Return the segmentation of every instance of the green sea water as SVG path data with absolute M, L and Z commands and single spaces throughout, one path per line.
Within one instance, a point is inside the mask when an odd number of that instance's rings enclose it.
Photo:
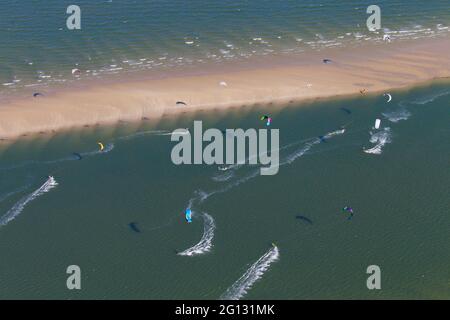
M 141 70 L 157 72 L 180 66 L 197 68 L 204 63 L 220 64 L 225 61 L 245 60 L 256 56 L 290 54 L 339 47 L 358 46 L 383 42 L 383 35 L 389 35 L 395 43 L 407 40 L 448 36 L 450 29 L 450 4 L 448 0 L 381 0 L 376 2 L 381 11 L 381 29 L 371 33 L 366 26 L 367 8 L 375 3 L 369 0 L 286 0 L 282 1 L 264 0 L 97 0 L 45 0 L 11 0 L 0 2 L 0 92 L 4 94 L 17 93 L 25 87 L 31 87 L 38 91 L 45 91 L 49 85 L 77 82 L 87 78 L 94 79 Z M 67 30 L 66 23 L 68 5 L 77 4 L 81 11 L 81 30 Z M 71 71 L 74 67 L 81 70 L 81 77 L 73 77 Z
M 450 298 L 450 264 L 449 137 L 450 85 L 446 82 L 437 82 L 413 89 L 391 92 L 393 98 L 390 103 L 380 94 L 311 102 L 282 108 L 274 106 L 249 106 L 218 112 L 187 114 L 177 119 L 166 119 L 157 125 L 144 121 L 138 124 L 123 124 L 108 128 L 95 127 L 56 135 L 23 138 L 14 144 L 0 143 L 0 223 L 0 299 L 22 298 L 31 299 L 217 299 L 224 296 L 248 299 L 384 299 Z M 275 176 L 254 175 L 256 166 L 244 166 L 220 172 L 217 165 L 173 165 L 169 155 L 174 144 L 167 133 L 176 128 L 192 128 L 193 120 L 202 120 L 204 128 L 266 128 L 260 117 L 264 113 L 273 117 L 271 128 L 280 130 L 280 159 L 283 164 Z M 66 269 L 70 264 L 81 267 L 81 290 L 68 290 Z M 381 269 L 381 290 L 367 290 L 368 265 L 378 265 Z M 204 233 L 205 221 L 207 238 L 212 234 L 202 254 L 187 256 L 177 254 L 197 244 Z M 49 174 L 59 183 L 46 193 L 29 196 L 47 181 Z M 190 202 L 194 212 L 193 223 L 186 223 L 184 213 Z M 350 205 L 355 212 L 352 220 L 340 209 Z M 373 128 L 376 117 L 382 119 L 380 131 Z M 98 152 L 97 141 L 105 143 L 105 152 Z M 363 152 L 378 145 L 379 154 Z M 15 218 L 6 222 L 5 215 L 16 212 Z M 128 225 L 134 222 L 140 232 L 136 232 Z M 306 217 L 312 222 L 296 219 L 297 215 Z M 204 220 L 204 213 L 208 214 L 212 221 Z M 234 284 L 245 273 L 247 278 Z M 345 126 L 345 132 L 339 135 L 341 126 Z M 83 155 L 81 161 L 73 153 Z

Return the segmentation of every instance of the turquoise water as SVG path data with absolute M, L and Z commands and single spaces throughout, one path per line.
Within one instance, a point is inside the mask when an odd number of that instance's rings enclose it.
M 393 41 L 449 35 L 450 7 L 448 0 L 418 1 L 386 0 L 376 2 L 381 7 L 382 29 L 378 33 L 369 32 L 366 27 L 367 8 L 373 2 L 350 0 L 343 1 L 325 0 L 280 1 L 258 0 L 239 1 L 171 0 L 150 0 L 131 1 L 127 0 L 77 1 L 81 9 L 81 30 L 71 31 L 66 29 L 66 9 L 73 1 L 60 0 L 36 1 L 27 0 L 23 1 L 15 0 L 0 4 L 0 90 L 4 93 L 13 93 L 25 86 L 43 86 L 88 78 L 97 78 L 112 74 L 143 70 L 157 71 L 175 67 L 222 62 L 226 60 L 247 59 L 255 56 L 302 52 L 332 47 L 363 45 L 367 43 L 382 43 L 383 34 L 389 34 Z M 74 68 L 79 68 L 82 72 L 81 76 L 75 79 L 70 72 Z
M 448 108 L 450 101 L 450 84 L 444 82 L 405 91 L 391 92 L 393 100 L 389 103 L 380 95 L 322 101 L 286 108 L 254 106 L 217 113 L 197 113 L 178 119 L 167 119 L 155 127 L 146 122 L 134 125 L 125 124 L 112 128 L 89 128 L 51 137 L 25 138 L 14 144 L 0 146 L 0 230 L 0 298 L 63 298 L 213 299 L 235 297 L 252 299 L 423 298 L 450 298 L 449 212 L 448 184 L 450 180 L 448 139 L 450 135 Z M 170 160 L 170 151 L 174 144 L 166 133 L 176 128 L 192 127 L 193 120 L 203 120 L 205 128 L 243 128 L 266 127 L 258 118 L 266 112 L 273 117 L 272 128 L 279 128 L 282 166 L 276 176 L 253 175 L 257 167 L 244 166 L 220 172 L 217 166 L 196 165 L 174 166 Z M 66 267 L 73 264 L 79 265 L 82 271 L 82 288 L 79 292 L 66 290 Z M 366 287 L 366 268 L 373 264 L 381 266 L 381 291 L 369 291 Z M 202 254 L 187 256 L 178 255 L 198 243 L 205 233 L 204 241 L 197 248 Z M 48 180 L 47 175 L 52 175 L 58 184 L 52 188 L 51 180 L 44 187 L 48 192 L 29 197 Z M 192 225 L 185 222 L 184 211 L 190 204 L 194 212 Z M 350 221 L 341 209 L 344 205 L 354 208 L 354 217 Z M 372 128 L 376 118 L 383 120 L 379 131 Z M 103 153 L 98 152 L 97 140 L 107 145 Z M 378 144 L 379 154 L 364 153 Z M 307 218 L 312 222 L 296 219 L 297 214 Z M 139 233 L 128 227 L 134 221 Z M 84 158 L 78 161 L 73 152 L 80 153 Z M 320 142 L 319 136 L 326 136 L 325 142 Z M 16 214 L 10 222 L 6 217 Z

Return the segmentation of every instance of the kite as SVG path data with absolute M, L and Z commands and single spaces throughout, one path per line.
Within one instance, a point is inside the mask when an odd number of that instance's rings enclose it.
M 388 102 L 389 103 L 392 99 L 392 98 L 391 94 L 387 93 L 386 93 L 383 95 L 388 97 L 387 103 Z
M 187 222 L 190 223 L 192 222 L 192 214 L 191 209 L 186 209 L 185 213 L 185 217 Z
M 271 123 L 272 121 L 272 117 L 271 119 L 268 115 L 264 115 L 260 118 L 261 122 L 262 120 L 266 120 L 266 124 L 268 127 Z
M 375 124 L 375 129 L 379 129 L 380 128 L 381 120 L 380 119 L 376 119 Z

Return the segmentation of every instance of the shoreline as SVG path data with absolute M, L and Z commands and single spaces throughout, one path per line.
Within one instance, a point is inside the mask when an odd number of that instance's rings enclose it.
M 232 62 L 200 69 L 176 70 L 155 74 L 150 71 L 134 76 L 125 74 L 112 80 L 89 81 L 69 87 L 51 88 L 35 99 L 30 93 L 27 97 L 16 97 L 0 102 L 0 140 L 13 140 L 23 135 L 46 133 L 98 125 L 113 125 L 122 121 L 137 122 L 144 120 L 159 121 L 163 117 L 180 115 L 187 112 L 204 111 L 260 104 L 266 105 L 273 104 L 274 108 L 287 104 L 321 98 L 361 95 L 360 90 L 368 94 L 409 87 L 436 79 L 450 77 L 450 38 L 440 38 L 362 47 L 332 49 L 290 56 L 261 58 L 257 61 Z M 324 64 L 322 59 L 331 59 L 332 63 Z M 185 106 L 176 102 L 186 102 Z

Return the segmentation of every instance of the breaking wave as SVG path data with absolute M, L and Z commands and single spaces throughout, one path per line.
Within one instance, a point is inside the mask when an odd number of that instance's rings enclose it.
M 254 263 L 232 286 L 228 288 L 224 294 L 219 298 L 222 300 L 239 300 L 244 296 L 257 280 L 259 280 L 269 268 L 271 264 L 279 259 L 279 249 L 275 246 L 269 250 Z

